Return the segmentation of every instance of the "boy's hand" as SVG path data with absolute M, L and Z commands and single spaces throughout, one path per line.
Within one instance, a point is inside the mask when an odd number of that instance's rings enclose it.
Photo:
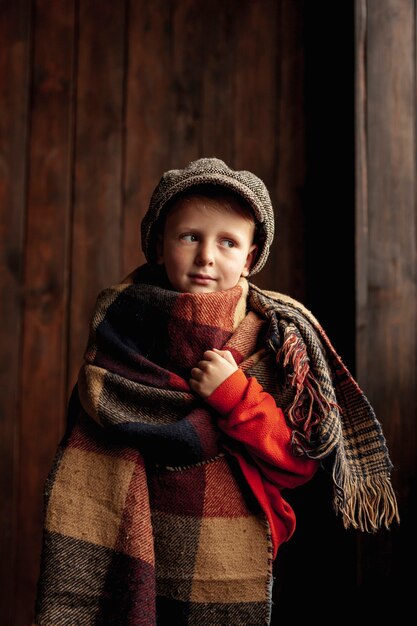
M 224 351 L 215 349 L 204 352 L 203 359 L 191 371 L 191 378 L 189 382 L 191 389 L 205 399 L 210 396 L 213 391 L 231 375 L 238 367 L 230 351 L 226 350 Z

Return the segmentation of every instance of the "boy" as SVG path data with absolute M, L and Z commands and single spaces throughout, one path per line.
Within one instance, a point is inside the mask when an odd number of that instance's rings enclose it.
M 213 158 L 196 160 L 184 169 L 166 172 L 156 188 L 142 223 L 142 245 L 147 261 L 120 284 L 103 291 L 97 299 L 83 365 L 70 402 L 68 427 L 47 482 L 44 541 L 37 607 L 36 624 L 60 624 L 267 625 L 271 615 L 272 565 L 280 545 L 291 537 L 295 527 L 295 514 L 282 495 L 282 490 L 303 484 L 313 476 L 322 458 L 333 455 L 336 506 L 347 525 L 367 530 L 390 524 L 398 511 L 389 478 L 391 466 L 380 428 L 372 410 L 314 318 L 300 304 L 283 295 L 263 292 L 246 280 L 265 264 L 274 233 L 274 218 L 269 195 L 263 182 L 250 172 L 232 170 L 221 160 Z

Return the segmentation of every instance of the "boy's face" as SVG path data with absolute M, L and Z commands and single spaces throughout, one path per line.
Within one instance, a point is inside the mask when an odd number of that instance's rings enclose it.
M 177 291 L 192 293 L 207 293 L 225 290 L 234 287 L 242 276 L 247 276 L 256 254 L 257 246 L 253 244 L 254 224 L 239 211 L 239 207 L 228 201 L 226 207 L 221 201 L 197 196 L 190 196 L 175 203 L 167 215 L 163 233 L 158 243 L 158 263 L 163 264 L 172 287 Z

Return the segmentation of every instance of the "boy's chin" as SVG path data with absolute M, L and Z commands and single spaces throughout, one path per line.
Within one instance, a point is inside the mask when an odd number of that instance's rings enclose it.
M 178 288 L 175 290 L 182 293 L 199 294 L 208 294 L 220 292 L 230 290 L 237 285 L 227 286 L 221 286 L 216 282 L 210 285 L 199 285 L 191 284 L 186 287 L 182 288 Z
M 180 289 L 178 290 L 183 293 L 200 294 L 206 294 L 221 291 L 221 289 L 219 289 L 217 284 L 214 284 L 209 286 L 197 285 L 191 285 L 186 288 Z

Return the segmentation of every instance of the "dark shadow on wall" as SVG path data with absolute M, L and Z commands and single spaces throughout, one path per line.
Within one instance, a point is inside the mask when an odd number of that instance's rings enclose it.
M 347 366 L 354 374 L 355 346 L 355 169 L 354 78 L 354 2 L 333 3 L 327 2 L 305 3 L 305 82 L 306 160 L 305 216 L 306 304 L 319 320 Z
M 304 192 L 306 297 L 304 303 L 322 324 L 334 346 L 348 368 L 354 375 L 355 345 L 355 320 L 354 147 L 354 2 L 327 2 L 304 2 L 306 160 L 306 184 Z M 332 483 L 329 471 L 320 471 L 310 483 L 286 495 L 297 514 L 297 529 L 292 539 L 281 547 L 275 565 L 274 599 L 272 625 L 281 624 L 283 619 L 290 618 L 298 623 L 305 619 L 317 619 L 322 623 L 333 623 L 336 618 L 359 615 L 357 584 L 357 539 L 355 531 L 345 531 L 341 519 L 335 515 L 332 506 Z

